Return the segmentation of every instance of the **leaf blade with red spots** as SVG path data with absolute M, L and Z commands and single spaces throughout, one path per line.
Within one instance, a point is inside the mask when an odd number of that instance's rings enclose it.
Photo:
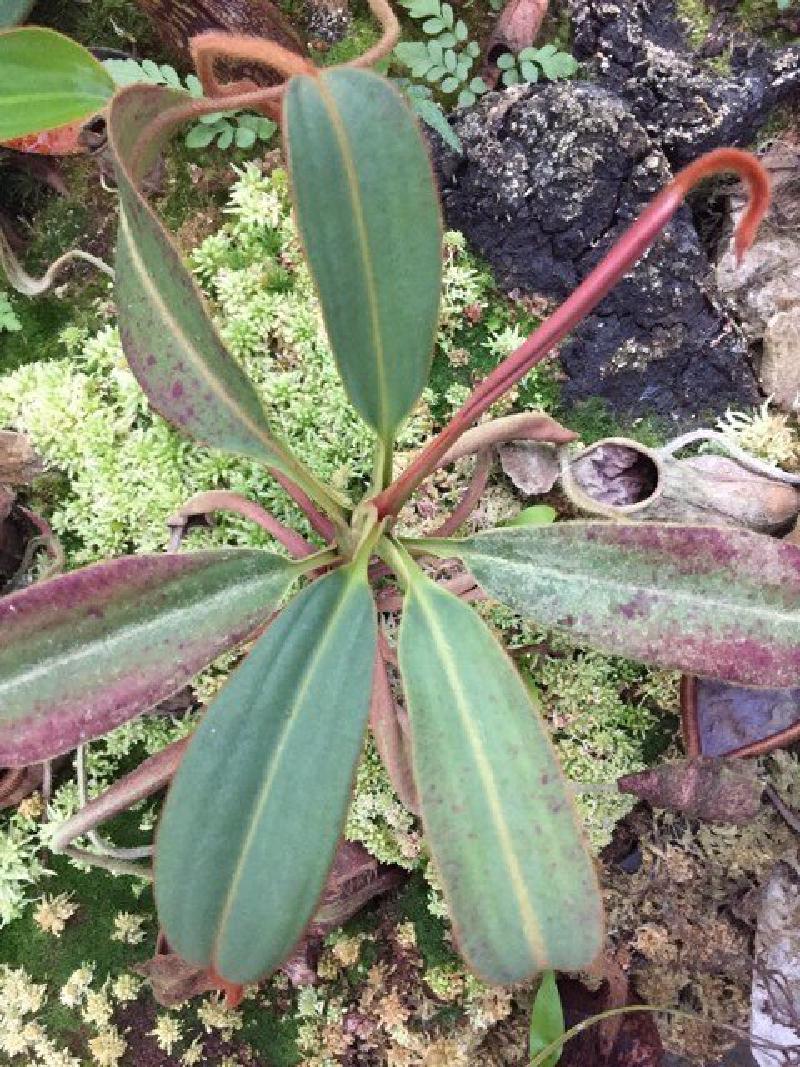
M 475 611 L 416 570 L 408 584 L 400 635 L 399 658 L 411 727 L 413 769 L 418 788 L 423 825 L 453 922 L 458 948 L 473 969 L 488 982 L 513 984 L 545 969 L 579 969 L 588 965 L 599 951 L 603 937 L 602 907 L 592 862 L 585 849 L 569 791 L 540 715 L 514 666 Z
M 747 685 L 786 687 L 796 685 L 800 671 L 800 548 L 747 531 L 720 527 L 694 527 L 651 523 L 632 525 L 577 521 L 550 526 L 494 529 L 462 541 L 425 542 L 437 555 L 461 558 L 488 594 L 545 627 L 562 628 L 594 647 L 666 668 Z
M 13 767 L 43 761 L 103 734 L 173 694 L 220 653 L 242 642 L 266 621 L 299 571 L 297 565 L 275 554 L 261 550 L 227 549 L 197 553 L 131 556 L 90 567 L 40 583 L 0 600 L 0 766 Z
M 291 474 L 286 449 L 273 435 L 259 397 L 247 376 L 222 343 L 202 293 L 185 266 L 178 249 L 142 193 L 141 184 L 189 99 L 184 92 L 137 84 L 118 93 L 111 107 L 108 129 L 120 197 L 120 215 L 115 288 L 121 338 L 127 361 L 155 409 L 185 433 L 209 446 L 251 456 Z M 151 124 L 171 113 L 176 121 L 167 123 L 162 136 L 150 136 Z

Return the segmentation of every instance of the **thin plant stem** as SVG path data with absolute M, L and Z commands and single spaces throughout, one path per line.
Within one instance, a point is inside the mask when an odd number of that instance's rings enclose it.
M 154 850 L 152 845 L 128 848 L 118 848 L 100 835 L 93 829 L 87 829 L 86 835 L 98 851 L 100 855 L 110 860 L 127 862 L 152 857 Z M 87 745 L 79 745 L 76 751 L 76 770 L 80 808 L 85 808 L 89 802 L 87 788 L 87 779 L 85 757 Z
M 318 548 L 298 533 L 286 526 L 267 510 L 257 503 L 229 490 L 213 490 L 196 494 L 184 503 L 167 521 L 167 525 L 171 528 L 185 529 L 188 520 L 193 517 L 208 515 L 216 511 L 231 511 L 244 517 L 266 531 L 288 550 L 295 559 L 302 559 L 315 553 Z
M 492 467 L 492 454 L 487 450 L 477 453 L 475 469 L 469 483 L 457 505 L 447 519 L 431 532 L 430 536 L 441 537 L 448 537 L 455 533 L 473 512 L 480 502 L 488 482 Z

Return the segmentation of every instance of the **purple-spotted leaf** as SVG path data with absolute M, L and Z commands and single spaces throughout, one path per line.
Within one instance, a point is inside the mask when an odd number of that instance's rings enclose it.
M 439 556 L 461 558 L 487 593 L 545 627 L 564 628 L 594 647 L 667 668 L 751 686 L 794 686 L 800 676 L 800 548 L 758 534 L 731 528 L 650 524 L 630 525 L 575 521 L 551 526 L 495 529 L 461 541 L 424 542 Z
M 602 907 L 592 861 L 585 849 L 570 794 L 542 719 L 515 667 L 475 611 L 414 568 L 410 573 L 399 643 L 399 659 L 411 727 L 413 768 L 418 789 L 423 825 L 453 922 L 458 949 L 481 977 L 493 983 L 512 984 L 550 968 L 574 970 L 588 965 L 601 948 L 603 937 Z
M 195 553 L 133 556 L 93 566 L 34 585 L 0 600 L 0 766 L 13 767 L 49 759 L 106 732 L 171 695 L 223 651 L 237 645 L 265 623 L 302 567 L 272 553 L 258 550 L 230 549 Z
M 285 449 L 272 435 L 264 410 L 252 384 L 224 346 L 214 326 L 205 299 L 183 263 L 179 251 L 140 190 L 142 182 L 174 124 L 168 124 L 164 135 L 154 138 L 147 135 L 147 127 L 161 115 L 188 102 L 187 94 L 155 86 L 135 85 L 120 92 L 113 101 L 109 121 L 109 141 L 115 165 L 120 199 L 120 218 L 116 268 L 116 298 L 122 344 L 132 370 L 156 410 L 190 436 L 210 446 L 251 456 L 290 473 L 285 462 Z
M 357 562 L 325 576 L 302 591 L 261 638 L 210 707 L 186 753 L 171 788 L 160 822 L 155 870 L 156 898 L 160 920 L 170 945 L 190 963 L 207 966 L 232 984 L 256 981 L 282 963 L 299 940 L 322 895 L 349 804 L 351 786 L 366 727 L 377 636 L 375 608 L 364 567 Z

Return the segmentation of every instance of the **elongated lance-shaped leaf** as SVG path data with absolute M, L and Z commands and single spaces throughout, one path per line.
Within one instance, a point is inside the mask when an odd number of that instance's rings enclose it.
M 568 789 L 540 716 L 514 666 L 478 616 L 468 606 L 416 571 L 408 587 L 400 634 L 399 659 L 411 723 L 413 768 L 419 792 L 423 824 L 455 928 L 457 947 L 480 976 L 493 983 L 511 984 L 548 968 L 575 970 L 590 963 L 602 946 L 603 933 L 602 909 L 592 861 L 585 849 Z
M 687 527 L 665 524 L 624 525 L 576 521 L 541 527 L 495 529 L 461 541 L 442 542 L 430 548 L 441 556 L 460 556 L 487 593 L 545 627 L 564 628 L 594 647 L 663 667 L 750 686 L 796 687 L 800 673 L 800 548 L 748 531 L 719 527 Z
M 178 250 L 141 192 L 140 185 L 165 138 L 146 139 L 144 152 L 138 146 L 146 127 L 167 109 L 188 101 L 187 94 L 154 86 L 135 85 L 121 91 L 114 100 L 109 119 L 109 141 L 113 155 L 120 198 L 120 219 L 116 267 L 116 298 L 122 344 L 132 370 L 156 410 L 184 432 L 210 446 L 254 457 L 284 470 L 283 449 L 271 433 L 264 410 L 252 384 L 224 346 L 211 319 L 205 299 L 183 263 Z
M 366 422 L 387 442 L 413 407 L 428 379 L 438 315 L 441 280 L 441 223 L 430 163 L 416 123 L 399 94 L 384 79 L 364 70 L 341 69 L 292 79 L 285 97 L 285 128 L 293 197 L 302 238 L 321 301 L 328 334 L 349 398 Z
M 90 117 L 106 107 L 115 90 L 114 82 L 101 64 L 81 45 L 52 30 L 30 27 L 0 32 L 0 141 L 55 128 L 73 121 Z M 24 5 L 14 3 L 11 14 L 22 13 Z M 6 24 L 0 11 L 0 25 Z
M 267 551 L 229 549 L 184 554 L 135 556 L 97 565 L 37 584 L 0 600 L 0 766 L 22 766 L 54 757 L 108 731 L 173 694 L 220 653 L 240 643 L 265 623 L 300 570 L 298 565 Z
M 299 939 L 321 895 L 347 811 L 351 785 L 366 726 L 377 637 L 375 610 L 363 564 L 352 564 L 313 583 L 286 607 L 213 703 L 191 743 L 170 790 L 159 828 L 155 872 L 156 897 L 160 921 L 173 948 L 193 964 L 211 965 L 220 976 L 233 983 L 254 982 L 278 966 Z

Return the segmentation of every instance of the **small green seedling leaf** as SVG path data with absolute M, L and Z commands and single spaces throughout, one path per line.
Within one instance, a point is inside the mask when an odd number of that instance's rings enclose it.
M 86 119 L 105 109 L 114 92 L 114 81 L 102 65 L 83 46 L 50 29 L 27 27 L 0 32 L 0 142 L 54 128 L 79 120 Z
M 647 524 L 636 525 L 574 521 L 549 526 L 494 529 L 461 541 L 443 541 L 435 551 L 447 558 L 460 557 L 486 592 L 544 627 L 562 628 L 599 649 L 662 667 L 742 685 L 793 687 L 800 675 L 800 548 L 765 536 L 732 528 Z
M 510 52 L 505 52 L 498 57 L 496 63 L 499 70 L 504 71 L 510 70 L 515 67 L 516 61 L 514 56 Z
M 417 125 L 401 96 L 386 80 L 366 71 L 338 68 L 315 77 L 301 76 L 291 80 L 284 98 L 286 140 L 293 197 L 300 231 L 320 297 L 329 338 L 350 401 L 383 441 L 389 442 L 413 407 L 428 379 L 437 324 L 441 276 L 441 223 L 430 163 Z M 381 151 L 374 150 L 379 132 Z
M 533 1003 L 530 1027 L 529 1052 L 532 1059 L 554 1042 L 565 1034 L 565 1025 L 562 1005 L 554 973 L 551 969 L 543 975 Z M 562 1050 L 549 1054 L 542 1062 L 541 1067 L 556 1067 L 561 1058 Z
M 160 921 L 172 948 L 192 964 L 210 966 L 231 983 L 255 982 L 277 967 L 289 954 L 315 910 L 340 837 L 367 722 L 377 635 L 375 608 L 363 566 L 350 565 L 316 581 L 292 601 L 256 645 L 210 707 L 188 748 L 168 795 L 159 830 L 155 870 L 155 890 Z
M 474 610 L 414 568 L 409 579 L 400 633 L 399 658 L 411 727 L 413 767 L 427 840 L 442 883 L 460 951 L 479 976 L 492 983 L 512 984 L 550 967 L 572 970 L 588 965 L 603 944 L 602 907 L 592 861 L 585 849 L 568 789 L 541 717 L 513 664 Z
M 502 525 L 507 527 L 548 525 L 553 523 L 557 516 L 556 510 L 548 505 L 534 505 L 521 511 Z
M 241 643 L 267 619 L 298 574 L 297 565 L 266 551 L 228 549 L 208 552 L 128 557 L 79 570 L 35 585 L 0 600 L 0 765 L 7 767 L 22 766 L 52 758 L 108 731 L 172 695 L 222 652 Z
M 439 18 L 431 18 L 423 23 L 422 28 L 424 32 L 430 35 L 438 35 L 445 27 L 444 22 Z

